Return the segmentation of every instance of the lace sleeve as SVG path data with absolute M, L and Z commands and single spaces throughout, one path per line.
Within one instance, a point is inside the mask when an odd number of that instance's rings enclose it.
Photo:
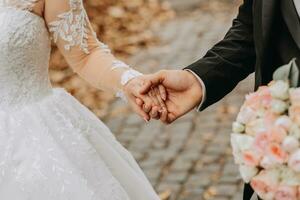
M 95 33 L 92 28 L 86 12 L 84 8 L 82 0 L 46 0 L 45 5 L 45 18 L 50 32 L 53 39 L 71 67 L 77 73 L 83 78 L 97 88 L 108 91 L 114 91 L 118 96 L 123 97 L 122 92 L 122 86 L 126 84 L 128 81 L 137 76 L 142 74 L 132 69 L 126 64 L 121 61 L 116 59 L 111 53 L 110 49 L 104 44 L 98 40 Z

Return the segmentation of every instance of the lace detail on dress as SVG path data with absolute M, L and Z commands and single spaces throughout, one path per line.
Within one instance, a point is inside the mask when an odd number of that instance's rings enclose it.
M 15 108 L 38 100 L 50 93 L 51 85 L 48 76 L 48 69 L 50 53 L 50 44 L 49 35 L 43 20 L 30 12 L 11 7 L 0 7 L 0 25 L 1 29 L 0 34 L 0 92 L 1 96 L 0 101 L 0 110 Z
M 53 35 L 54 42 L 57 42 L 58 38 L 60 38 L 66 42 L 64 48 L 69 51 L 73 46 L 78 46 L 87 54 L 89 53 L 88 46 L 88 39 L 89 25 L 89 21 L 87 15 L 83 6 L 82 0 L 70 0 L 69 3 L 70 7 L 70 11 L 58 15 L 58 20 L 53 22 L 49 23 L 49 30 Z
M 0 6 L 7 7 L 13 7 L 18 9 L 31 11 L 34 6 L 39 0 L 0 0 Z
M 58 15 L 58 20 L 49 23 L 49 30 L 53 35 L 53 39 L 56 44 L 59 38 L 66 42 L 65 47 L 64 45 L 65 50 L 69 50 L 73 47 L 78 46 L 87 54 L 89 54 L 88 41 L 88 33 L 91 32 L 95 38 L 97 38 L 96 33 L 92 29 L 86 12 L 84 8 L 82 0 L 69 0 L 70 10 L 67 12 Z M 107 45 L 97 40 L 99 47 L 105 51 L 105 52 L 110 53 L 110 50 Z
M 128 65 L 123 62 L 119 60 L 115 60 L 114 62 L 113 60 L 112 66 L 112 70 L 120 68 L 130 68 Z

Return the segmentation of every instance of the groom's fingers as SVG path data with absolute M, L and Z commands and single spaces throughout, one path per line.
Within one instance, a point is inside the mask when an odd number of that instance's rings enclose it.
M 160 110 L 164 109 L 165 108 L 166 108 L 165 102 L 163 101 L 165 101 L 163 97 L 161 95 L 161 91 L 160 93 L 159 88 L 155 88 L 154 91 L 155 89 L 155 96 L 157 100 L 160 107 Z
M 175 121 L 177 118 L 173 113 L 169 113 L 168 116 L 168 118 L 167 123 L 171 123 Z
M 149 75 L 148 74 L 147 79 L 144 84 L 141 88 L 140 92 L 141 94 L 145 94 L 149 92 L 150 91 L 152 87 L 156 87 L 157 86 L 163 81 L 163 77 L 161 76 L 161 72 L 159 72 L 153 75 Z
M 167 100 L 167 94 L 166 90 L 164 86 L 160 84 L 158 87 L 159 91 L 160 94 L 162 99 L 165 101 Z
M 161 113 L 160 118 L 160 119 L 162 122 L 167 124 L 168 122 L 168 112 L 165 107 Z

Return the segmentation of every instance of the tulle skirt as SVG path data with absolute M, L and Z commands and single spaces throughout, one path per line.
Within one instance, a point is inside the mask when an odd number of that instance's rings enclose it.
M 107 127 L 91 112 L 63 89 L 56 88 L 47 96 L 37 102 L 24 106 L 20 109 L 9 111 L 0 111 L 0 199 L 5 200 L 130 200 L 158 200 L 159 198 L 138 165 L 129 152 L 120 145 Z

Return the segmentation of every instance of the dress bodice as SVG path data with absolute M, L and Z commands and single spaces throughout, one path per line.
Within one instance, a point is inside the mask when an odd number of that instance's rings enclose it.
M 117 93 L 118 96 L 123 97 L 123 87 L 128 81 L 137 76 L 142 75 L 138 72 L 133 70 L 127 65 L 113 56 L 108 46 L 98 40 L 86 13 L 82 0 L 0 0 L 0 92 L 1 96 L 0 101 L 0 111 L 6 108 L 18 107 L 27 104 L 35 102 L 48 94 L 50 94 L 52 90 L 48 75 L 48 69 L 51 46 L 50 37 L 54 42 L 71 68 L 81 77 L 95 87 L 102 90 Z M 43 13 L 43 17 L 38 16 L 33 12 Z
M 0 76 L 0 92 L 1 96 L 0 101 L 0 109 L 10 108 L 28 103 L 44 96 L 50 91 L 51 85 L 48 76 L 48 69 L 51 45 L 50 44 L 49 34 L 44 21 L 42 18 L 26 10 L 22 10 L 15 8 L 2 6 L 0 5 Z

